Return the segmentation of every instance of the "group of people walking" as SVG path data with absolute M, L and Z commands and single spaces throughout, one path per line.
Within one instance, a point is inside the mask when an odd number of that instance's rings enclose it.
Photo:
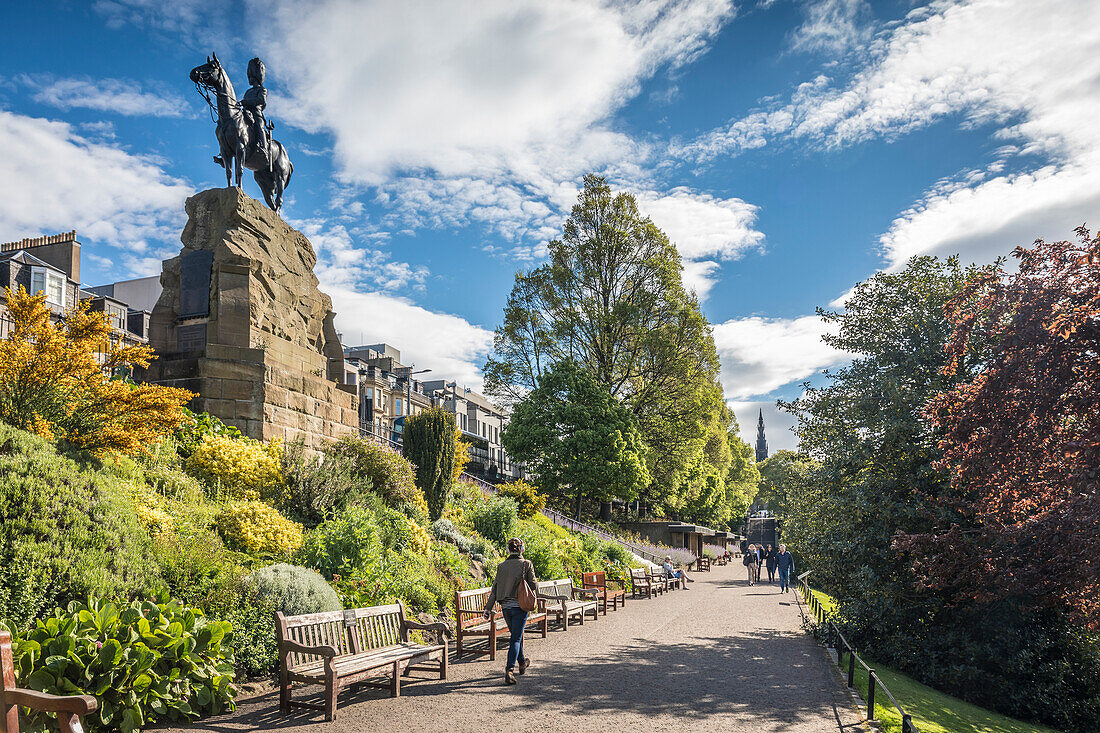
M 790 577 L 794 570 L 794 563 L 792 555 L 787 551 L 785 544 L 780 544 L 777 549 L 770 545 L 749 544 L 743 553 L 743 563 L 747 571 L 749 586 L 756 585 L 760 580 L 761 567 L 765 567 L 768 575 L 768 582 L 774 583 L 778 571 L 781 592 L 789 592 Z

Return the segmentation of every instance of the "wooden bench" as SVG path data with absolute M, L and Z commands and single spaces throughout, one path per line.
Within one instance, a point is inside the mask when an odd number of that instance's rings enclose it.
M 681 577 L 669 577 L 666 571 L 664 578 L 668 589 L 679 589 L 686 588 L 686 582 L 681 574 Z
M 716 564 L 720 566 L 724 566 L 728 564 L 729 560 L 728 554 L 723 554 L 716 559 Z
M 489 587 L 455 592 L 456 621 L 456 653 L 459 657 L 465 652 L 476 654 L 488 654 L 491 661 L 495 659 L 498 638 L 508 638 L 508 630 L 501 611 L 496 609 L 491 620 L 486 620 L 483 615 L 485 603 L 491 591 Z M 528 613 L 526 630 L 540 630 L 543 638 L 547 637 L 548 629 L 547 614 L 543 611 Z M 473 648 L 469 647 L 466 637 L 488 637 L 488 649 Z
M 658 593 L 651 581 L 650 575 L 646 569 L 642 568 L 631 569 L 631 575 L 632 595 L 639 598 L 644 593 L 646 598 L 652 597 Z
M 574 588 L 571 578 L 539 582 L 536 587 L 536 594 L 540 599 L 542 608 L 547 617 L 553 616 L 561 625 L 563 630 L 568 630 L 569 619 L 577 618 L 582 626 L 586 615 L 591 614 L 594 619 L 598 619 L 599 605 L 595 589 Z
M 711 562 L 710 558 L 703 556 L 699 556 L 696 561 L 696 566 L 697 570 L 707 572 L 711 571 Z
M 597 590 L 597 598 L 601 601 L 602 611 L 606 615 L 609 600 L 613 611 L 620 605 L 625 607 L 626 593 L 625 588 L 609 587 L 605 571 L 585 573 L 581 576 L 584 588 Z
M 438 672 L 440 680 L 446 679 L 448 664 L 446 633 L 449 627 L 442 623 L 421 624 L 407 619 L 401 602 L 391 605 L 291 616 L 276 612 L 280 674 L 280 709 L 287 714 L 292 706 L 323 710 L 327 721 L 334 721 L 338 694 L 342 687 L 357 684 L 388 689 L 392 697 L 400 696 L 401 676 L 412 671 Z M 324 706 L 292 701 L 291 686 L 294 682 L 323 685 L 326 693 Z M 436 643 L 422 644 L 410 641 L 409 630 L 431 631 L 437 634 Z M 390 676 L 387 683 L 367 681 L 373 678 Z
M 649 571 L 650 581 L 654 589 L 657 594 L 662 594 L 670 590 L 669 579 L 663 567 L 658 567 Z
M 16 687 L 11 637 L 8 631 L 0 630 L 0 733 L 20 733 L 18 711 L 20 706 L 29 708 L 33 711 L 56 714 L 61 733 L 83 733 L 81 718 L 95 712 L 98 706 L 95 698 L 88 695 L 59 696 Z

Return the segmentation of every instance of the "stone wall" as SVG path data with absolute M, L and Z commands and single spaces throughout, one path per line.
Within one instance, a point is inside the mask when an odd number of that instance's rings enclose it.
M 313 448 L 327 440 L 358 432 L 358 406 L 353 387 L 338 384 L 343 372 L 343 351 L 334 327 L 331 299 L 319 290 L 313 268 L 317 260 L 310 241 L 268 208 L 234 188 L 206 190 L 186 200 L 189 220 L 183 232 L 181 255 L 164 262 L 161 277 L 162 292 L 150 320 L 150 341 L 159 355 L 143 376 L 145 380 L 190 389 L 198 394 L 192 409 L 209 412 L 255 439 L 302 438 Z

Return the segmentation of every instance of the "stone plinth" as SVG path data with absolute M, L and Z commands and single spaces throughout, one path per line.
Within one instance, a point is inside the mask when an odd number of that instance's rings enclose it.
M 184 246 L 179 256 L 164 262 L 161 278 L 162 292 L 150 319 L 150 341 L 159 356 L 142 377 L 147 381 L 182 387 L 198 393 L 192 409 L 209 412 L 254 438 L 263 440 L 304 438 L 308 446 L 316 447 L 325 440 L 358 433 L 358 414 L 354 387 L 342 385 L 343 351 L 334 327 L 331 299 L 320 291 L 313 269 L 317 259 L 309 240 L 268 208 L 234 188 L 206 190 L 186 200 L 188 221 L 181 238 Z

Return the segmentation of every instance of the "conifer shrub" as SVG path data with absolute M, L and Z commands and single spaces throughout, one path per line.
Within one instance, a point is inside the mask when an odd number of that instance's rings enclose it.
M 426 498 L 431 519 L 435 520 L 441 517 L 451 492 L 454 476 L 456 429 L 454 415 L 440 407 L 433 407 L 405 419 L 403 439 L 405 454 L 415 467 L 416 475 L 416 484 Z
M 261 569 L 250 576 L 247 581 L 259 601 L 286 615 L 296 615 L 339 610 L 343 607 L 337 594 L 320 574 L 307 568 L 282 563 L 278 563 Z
M 218 532 L 230 547 L 253 554 L 280 557 L 289 557 L 303 545 L 303 529 L 300 525 L 283 517 L 278 511 L 260 500 L 229 502 L 217 517 L 216 524 Z

